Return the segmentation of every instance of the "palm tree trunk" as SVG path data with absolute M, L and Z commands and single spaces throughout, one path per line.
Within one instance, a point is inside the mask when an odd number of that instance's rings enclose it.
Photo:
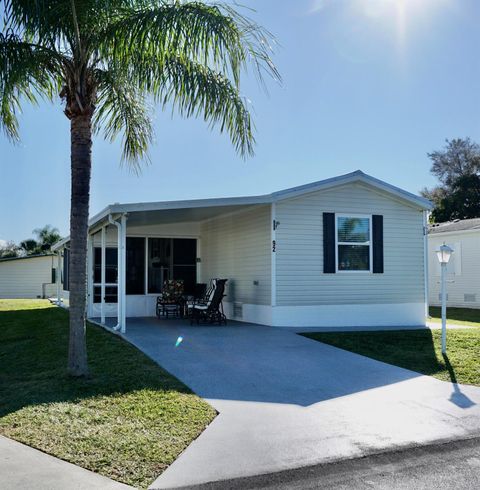
M 74 376 L 86 376 L 88 372 L 86 342 L 86 309 L 87 277 L 86 273 L 89 203 L 91 168 L 91 157 L 92 137 L 91 114 L 82 114 L 71 117 L 71 203 L 70 226 L 70 302 L 69 306 L 70 318 L 70 328 L 68 366 L 69 373 Z

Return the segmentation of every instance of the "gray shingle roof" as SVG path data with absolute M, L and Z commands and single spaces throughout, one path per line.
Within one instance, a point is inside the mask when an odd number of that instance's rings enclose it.
M 480 229 L 480 218 L 473 218 L 471 219 L 457 220 L 436 224 L 430 225 L 429 230 L 429 234 L 437 234 L 441 233 L 450 232 Z

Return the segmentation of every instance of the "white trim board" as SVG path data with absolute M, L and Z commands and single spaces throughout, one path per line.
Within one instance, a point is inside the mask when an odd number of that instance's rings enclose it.
M 379 326 L 396 326 L 400 328 L 410 326 L 425 326 L 426 322 L 425 315 L 425 305 L 423 301 L 418 303 L 378 304 L 356 304 L 301 306 L 278 306 L 272 309 L 272 326 L 284 327 L 356 327 Z

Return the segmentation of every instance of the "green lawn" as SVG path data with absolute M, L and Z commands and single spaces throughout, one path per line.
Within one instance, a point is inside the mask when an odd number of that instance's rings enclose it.
M 183 384 L 128 343 L 96 326 L 89 325 L 87 331 L 88 352 L 91 375 L 89 379 L 77 380 L 68 377 L 66 370 L 68 331 L 68 313 L 42 300 L 0 300 L 0 433 L 53 455 L 122 482 L 138 487 L 147 487 L 205 428 L 215 416 L 215 410 L 193 393 Z
M 451 308 L 447 308 L 447 322 L 454 324 L 469 326 L 475 326 L 480 327 L 480 309 L 458 308 Z M 430 307 L 431 320 L 435 322 L 441 322 L 441 307 Z
M 441 330 L 415 330 L 372 332 L 304 333 L 306 337 L 391 364 L 399 366 L 444 380 L 480 386 L 480 328 L 466 328 L 447 331 L 447 350 L 448 356 L 445 360 L 441 353 Z

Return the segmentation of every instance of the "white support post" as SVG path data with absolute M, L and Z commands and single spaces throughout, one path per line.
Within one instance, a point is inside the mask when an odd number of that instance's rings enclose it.
M 121 250 L 122 270 L 122 274 L 119 279 L 122 285 L 121 290 L 122 297 L 121 306 L 121 317 L 119 322 L 120 326 L 120 331 L 125 334 L 126 330 L 126 228 L 127 218 L 124 213 L 121 217 L 121 223 L 120 227 L 121 237 Z
M 105 292 L 106 272 L 106 228 L 104 225 L 101 229 L 101 300 L 100 307 L 101 323 L 105 325 L 105 298 L 106 290 Z
M 114 220 L 110 214 L 108 217 L 109 223 L 116 226 L 117 230 L 117 324 L 113 328 L 113 330 L 119 330 L 121 326 L 121 303 L 122 297 L 121 284 L 122 270 L 121 247 L 121 224 Z
M 57 301 L 58 302 L 56 302 L 58 306 L 61 306 L 61 256 L 61 251 L 57 251 L 57 260 L 56 281 Z
M 145 298 L 147 294 L 148 296 L 148 280 L 149 260 L 149 248 L 148 244 L 149 238 L 145 236 L 145 245 L 144 249 L 145 257 L 145 261 L 144 274 L 145 272 L 144 288 Z
M 88 233 L 87 242 L 87 317 L 91 316 L 92 312 L 93 290 L 93 236 Z
M 270 222 L 271 230 L 271 306 L 274 307 L 276 306 L 276 251 L 277 247 L 276 240 L 276 230 L 278 226 L 278 222 L 276 220 L 276 204 L 272 202 L 271 207 L 271 224 Z

